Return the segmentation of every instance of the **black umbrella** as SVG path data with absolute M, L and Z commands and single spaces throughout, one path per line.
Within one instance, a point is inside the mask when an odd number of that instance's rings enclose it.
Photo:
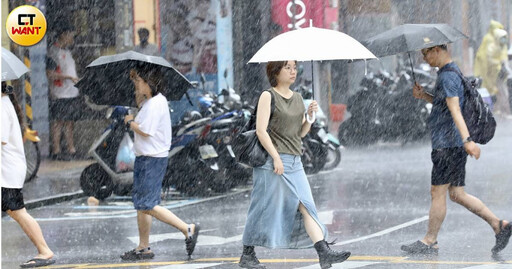
M 193 86 L 183 75 L 171 66 L 171 64 L 161 57 L 146 55 L 132 51 L 109 56 L 104 56 L 100 57 L 87 66 L 86 71 L 83 77 L 75 86 L 81 90 L 84 95 L 88 95 L 92 102 L 99 105 L 116 105 L 135 106 L 134 86 L 129 77 L 129 70 L 137 66 L 147 65 L 151 68 L 159 68 L 161 72 L 164 82 L 164 90 L 163 94 L 170 100 L 180 100 L 186 91 Z
M 439 45 L 451 43 L 460 39 L 467 38 L 463 33 L 452 27 L 446 24 L 404 24 L 379 34 L 363 42 L 362 43 L 378 57 L 382 57 L 406 52 L 409 53 L 410 64 L 412 69 L 412 61 L 410 56 L 410 52 L 432 47 Z

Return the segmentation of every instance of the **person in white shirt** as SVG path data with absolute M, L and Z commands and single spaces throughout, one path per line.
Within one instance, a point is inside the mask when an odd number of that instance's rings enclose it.
M 80 116 L 80 111 L 76 109 L 76 105 L 79 101 L 79 90 L 74 86 L 78 81 L 75 62 L 68 47 L 72 45 L 74 41 L 74 29 L 65 23 L 57 28 L 57 41 L 49 48 L 48 53 L 46 70 L 48 79 L 51 99 L 50 112 L 52 120 L 51 126 L 52 144 L 52 153 L 51 158 L 59 160 L 68 160 L 76 154 L 73 137 L 74 127 L 74 122 L 78 120 Z M 63 131 L 66 141 L 68 155 L 63 154 L 60 146 L 62 134 Z
M 2 81 L 2 103 L 1 107 L 2 111 L 1 132 L 1 181 L 2 211 L 6 213 L 17 222 L 36 247 L 38 251 L 38 255 L 19 266 L 26 268 L 44 266 L 56 263 L 53 259 L 54 254 L 48 246 L 44 238 L 40 227 L 33 217 L 29 215 L 25 208 L 22 190 L 25 178 L 27 168 L 23 145 L 22 132 L 22 125 L 23 115 L 11 88 Z
M 149 43 L 149 30 L 146 28 L 139 28 L 138 32 L 140 43 L 134 47 L 134 51 L 144 54 L 154 56 L 160 56 L 160 52 L 157 46 Z
M 193 254 L 200 228 L 198 224 L 187 224 L 166 208 L 159 206 L 161 198 L 162 181 L 168 165 L 168 153 L 170 149 L 172 134 L 170 113 L 166 97 L 160 93 L 163 86 L 162 79 L 159 69 L 146 65 L 130 70 L 130 77 L 135 87 L 135 96 L 137 105 L 140 110 L 135 119 L 132 114 L 125 117 L 125 122 L 130 129 L 134 131 L 134 151 L 136 156 L 134 168 L 134 179 L 132 193 L 132 198 L 137 214 L 137 221 L 139 229 L 139 244 L 136 248 L 121 255 L 122 260 L 131 260 L 152 259 L 154 255 L 149 246 L 149 235 L 153 217 L 180 230 L 185 236 L 186 249 L 189 256 Z

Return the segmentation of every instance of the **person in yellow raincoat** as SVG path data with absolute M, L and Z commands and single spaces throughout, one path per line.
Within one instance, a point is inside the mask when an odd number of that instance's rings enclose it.
M 507 34 L 502 24 L 496 21 L 492 20 L 491 21 L 488 32 L 484 37 L 480 46 L 477 52 L 474 68 L 474 75 L 483 78 L 482 87 L 487 89 L 492 97 L 494 103 L 496 100 L 496 96 L 498 92 L 497 79 L 503 63 L 508 59 L 507 53 L 506 36 Z

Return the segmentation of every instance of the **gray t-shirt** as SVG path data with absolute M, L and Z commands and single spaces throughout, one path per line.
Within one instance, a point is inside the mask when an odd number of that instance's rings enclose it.
M 302 121 L 305 113 L 305 109 L 302 97 L 299 93 L 294 92 L 291 98 L 287 99 L 283 97 L 273 89 L 270 89 L 274 103 L 274 110 L 269 123 L 269 135 L 278 153 L 282 153 L 294 155 L 302 155 L 302 141 L 300 136 L 300 132 L 302 128 Z
M 462 147 L 463 143 L 459 132 L 454 122 L 446 102 L 446 98 L 451 97 L 459 97 L 459 103 L 462 111 L 462 109 L 464 98 L 464 88 L 463 83 L 459 75 L 452 71 L 446 71 L 447 68 L 460 70 L 455 63 L 451 62 L 442 67 L 438 72 L 438 75 L 434 92 L 432 110 L 428 121 L 431 133 L 432 147 L 433 149 L 437 149 L 458 147 Z

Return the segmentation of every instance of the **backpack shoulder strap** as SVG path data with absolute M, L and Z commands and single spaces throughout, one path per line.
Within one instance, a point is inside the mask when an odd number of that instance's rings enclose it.
M 460 77 L 464 77 L 460 71 L 454 68 L 452 68 L 448 67 L 444 69 L 441 73 L 446 72 L 453 72 L 460 76 Z
M 440 73 L 447 72 L 453 72 L 457 74 L 461 80 L 464 87 L 465 88 L 467 87 L 469 82 L 467 78 L 458 70 L 454 68 L 451 68 L 447 67 Z

